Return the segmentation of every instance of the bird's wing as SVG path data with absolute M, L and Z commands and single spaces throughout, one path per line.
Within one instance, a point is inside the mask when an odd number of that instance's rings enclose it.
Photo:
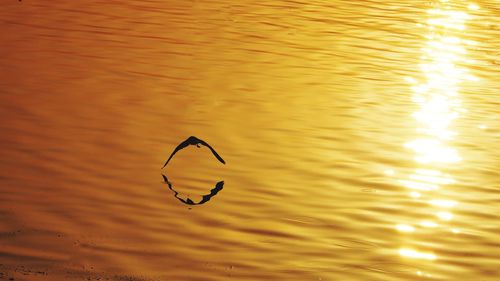
M 225 164 L 225 162 L 221 156 L 207 143 L 202 140 L 198 140 L 200 141 L 199 143 L 209 148 L 214 156 L 222 163 Z
M 193 140 L 192 138 L 194 137 L 191 137 L 182 142 L 176 147 L 167 160 L 162 168 L 163 169 L 169 162 L 174 155 L 180 150 L 181 150 L 190 145 L 193 144 Z M 196 142 L 194 143 L 195 145 L 196 143 Z

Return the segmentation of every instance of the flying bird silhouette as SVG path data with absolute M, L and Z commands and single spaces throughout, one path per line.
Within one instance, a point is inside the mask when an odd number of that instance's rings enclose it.
M 174 150 L 168 159 L 163 166 L 162 169 L 166 166 L 175 154 L 179 151 L 189 146 L 190 145 L 195 145 L 200 148 L 200 144 L 209 148 L 212 153 L 221 163 L 225 164 L 225 162 L 222 158 L 209 144 L 202 140 L 194 136 L 190 136 L 190 137 L 178 145 Z

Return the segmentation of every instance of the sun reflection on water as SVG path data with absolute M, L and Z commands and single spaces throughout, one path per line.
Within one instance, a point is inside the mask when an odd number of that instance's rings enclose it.
M 453 176 L 443 171 L 442 167 L 452 165 L 462 161 L 458 151 L 451 145 L 457 134 L 453 131 L 452 124 L 465 110 L 462 106 L 460 95 L 460 84 L 465 81 L 478 79 L 471 75 L 465 65 L 473 62 L 467 59 L 467 47 L 476 44 L 476 42 L 462 38 L 467 27 L 466 23 L 472 16 L 466 11 L 479 9 L 478 5 L 471 3 L 464 4 L 459 10 L 458 5 L 447 1 L 441 1 L 427 11 L 428 19 L 424 25 L 427 30 L 426 43 L 422 51 L 420 67 L 421 75 L 421 82 L 411 76 L 406 78 L 413 92 L 413 102 L 420 108 L 412 115 L 419 124 L 417 131 L 420 136 L 404 145 L 414 152 L 414 159 L 418 168 L 406 178 L 399 182 L 410 191 L 409 196 L 415 200 L 425 200 L 432 209 L 435 216 L 412 224 L 406 223 L 397 224 L 395 228 L 402 233 L 410 233 L 417 232 L 421 229 L 447 229 L 455 234 L 459 234 L 461 230 L 448 226 L 454 218 L 453 208 L 459 203 L 438 195 L 443 186 L 455 183 Z M 414 249 L 403 245 L 399 252 L 400 257 L 432 261 L 439 257 L 430 249 Z

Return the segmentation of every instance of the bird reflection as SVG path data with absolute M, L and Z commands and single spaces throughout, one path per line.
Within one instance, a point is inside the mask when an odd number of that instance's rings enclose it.
M 207 202 L 220 191 L 223 189 L 224 181 L 217 182 L 214 188 L 210 190 L 210 193 L 202 196 L 202 198 L 199 202 L 195 202 L 193 201 L 189 198 L 184 199 L 179 196 L 179 192 L 176 191 L 173 187 L 172 183 L 168 180 L 167 176 L 162 174 L 162 176 L 164 180 L 164 182 L 168 184 L 170 191 L 171 189 L 174 193 L 174 197 L 176 198 L 183 203 L 189 205 L 199 205 L 203 204 Z

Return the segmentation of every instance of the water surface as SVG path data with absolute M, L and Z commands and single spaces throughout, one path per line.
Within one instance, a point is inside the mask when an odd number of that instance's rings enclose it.
M 0 194 L 0 279 L 33 280 L 339 280 L 351 281 L 448 280 L 494 280 L 500 276 L 500 236 L 499 131 L 498 72 L 500 41 L 499 24 L 500 5 L 495 1 L 470 2 L 466 1 L 198 1 L 25 1 L 4 1 L 0 10 L 0 118 Z M 224 189 L 208 203 L 194 207 L 182 204 L 163 181 L 160 168 L 177 145 L 191 135 L 209 142 L 228 163 L 221 166 L 205 148 L 190 147 L 175 157 L 169 174 L 186 197 L 203 194 L 224 179 Z

